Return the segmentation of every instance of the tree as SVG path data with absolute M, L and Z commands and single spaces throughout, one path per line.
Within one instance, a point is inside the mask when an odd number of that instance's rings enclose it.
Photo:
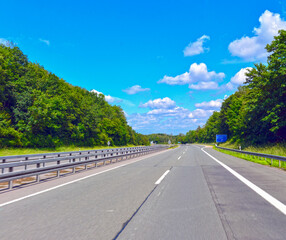
M 286 30 L 280 30 L 279 35 L 274 37 L 273 42 L 265 47 L 270 54 L 267 61 L 268 66 L 261 64 L 256 64 L 254 68 L 247 74 L 247 80 L 248 86 L 251 90 L 251 94 L 253 101 L 251 101 L 253 105 L 250 110 L 250 117 L 257 116 L 262 128 L 261 128 L 268 141 L 281 141 L 286 140 L 286 114 L 285 116 L 286 108 Z
M 136 133 L 128 124 L 123 111 L 120 107 L 109 105 L 105 100 L 104 95 L 94 93 L 72 85 L 59 78 L 54 74 L 46 70 L 38 64 L 29 62 L 27 58 L 18 47 L 1 45 L 0 46 L 0 147 L 12 146 L 39 147 L 55 147 L 61 145 L 68 145 L 72 144 L 82 146 L 106 145 L 108 140 L 115 145 L 138 144 L 142 145 L 149 144 L 147 137 Z

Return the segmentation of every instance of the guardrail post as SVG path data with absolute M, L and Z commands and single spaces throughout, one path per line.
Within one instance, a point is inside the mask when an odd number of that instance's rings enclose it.
M 281 168 L 281 161 L 279 159 L 279 168 Z
M 8 183 L 8 189 L 10 189 L 10 191 L 13 187 L 13 180 L 10 180 Z

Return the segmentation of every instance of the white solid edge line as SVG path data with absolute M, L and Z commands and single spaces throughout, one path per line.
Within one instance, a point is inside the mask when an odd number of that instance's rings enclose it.
M 223 163 L 218 160 L 214 157 L 208 153 L 202 148 L 201 150 L 213 159 L 231 173 L 236 177 L 250 188 L 267 201 L 280 211 L 285 215 L 286 215 L 286 205 L 285 205 L 281 202 L 251 182 L 235 171 Z
M 140 161 L 143 159 L 139 159 L 139 160 L 129 163 L 124 164 L 110 169 L 104 170 L 100 172 L 90 175 L 74 180 L 63 184 L 58 185 L 54 187 L 49 188 L 35 193 L 29 195 L 16 199 L 0 204 L 0 208 L 1 207 L 17 202 L 25 199 L 28 198 L 44 193 L 61 187 L 77 182 L 94 176 L 119 168 L 136 162 Z
M 156 185 L 160 184 L 160 183 L 170 171 L 171 170 L 167 170 L 155 183 Z

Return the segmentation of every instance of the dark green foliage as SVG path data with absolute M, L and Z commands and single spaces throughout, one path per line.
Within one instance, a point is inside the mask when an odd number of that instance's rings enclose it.
M 27 58 L 18 47 L 12 45 L 10 46 L 0 45 L 0 147 L 54 147 L 62 145 L 92 146 L 99 145 L 107 145 L 108 140 L 113 145 L 121 146 L 129 144 L 138 145 L 148 145 L 149 142 L 147 137 L 137 133 L 128 125 L 122 109 L 117 106 L 112 106 L 107 103 L 103 95 L 90 92 L 82 88 L 73 86 L 69 84 L 55 75 L 47 71 L 41 66 L 37 64 L 29 62 Z
M 186 142 L 215 142 L 215 134 L 227 134 L 232 142 L 257 145 L 262 144 L 284 142 L 286 139 L 286 31 L 280 29 L 279 35 L 275 37 L 271 44 L 267 45 L 266 48 L 270 55 L 268 58 L 268 65 L 259 64 L 255 64 L 253 69 L 246 74 L 247 78 L 246 85 L 239 88 L 237 92 L 228 97 L 223 103 L 220 112 L 214 112 L 203 128 L 199 128 L 195 131 L 189 131 L 186 135 Z

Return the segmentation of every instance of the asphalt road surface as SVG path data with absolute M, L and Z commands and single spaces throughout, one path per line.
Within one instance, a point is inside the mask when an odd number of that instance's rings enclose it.
M 135 160 L 129 160 L 85 172 L 83 177 L 79 174 L 64 178 L 0 194 L 0 240 L 36 240 L 103 239 L 144 239 L 149 240 L 156 239 L 192 239 L 196 240 L 251 239 L 267 240 L 276 239 L 286 240 L 286 171 L 256 164 L 232 157 L 208 148 L 193 145 L 181 147 L 150 156 L 145 156 Z

